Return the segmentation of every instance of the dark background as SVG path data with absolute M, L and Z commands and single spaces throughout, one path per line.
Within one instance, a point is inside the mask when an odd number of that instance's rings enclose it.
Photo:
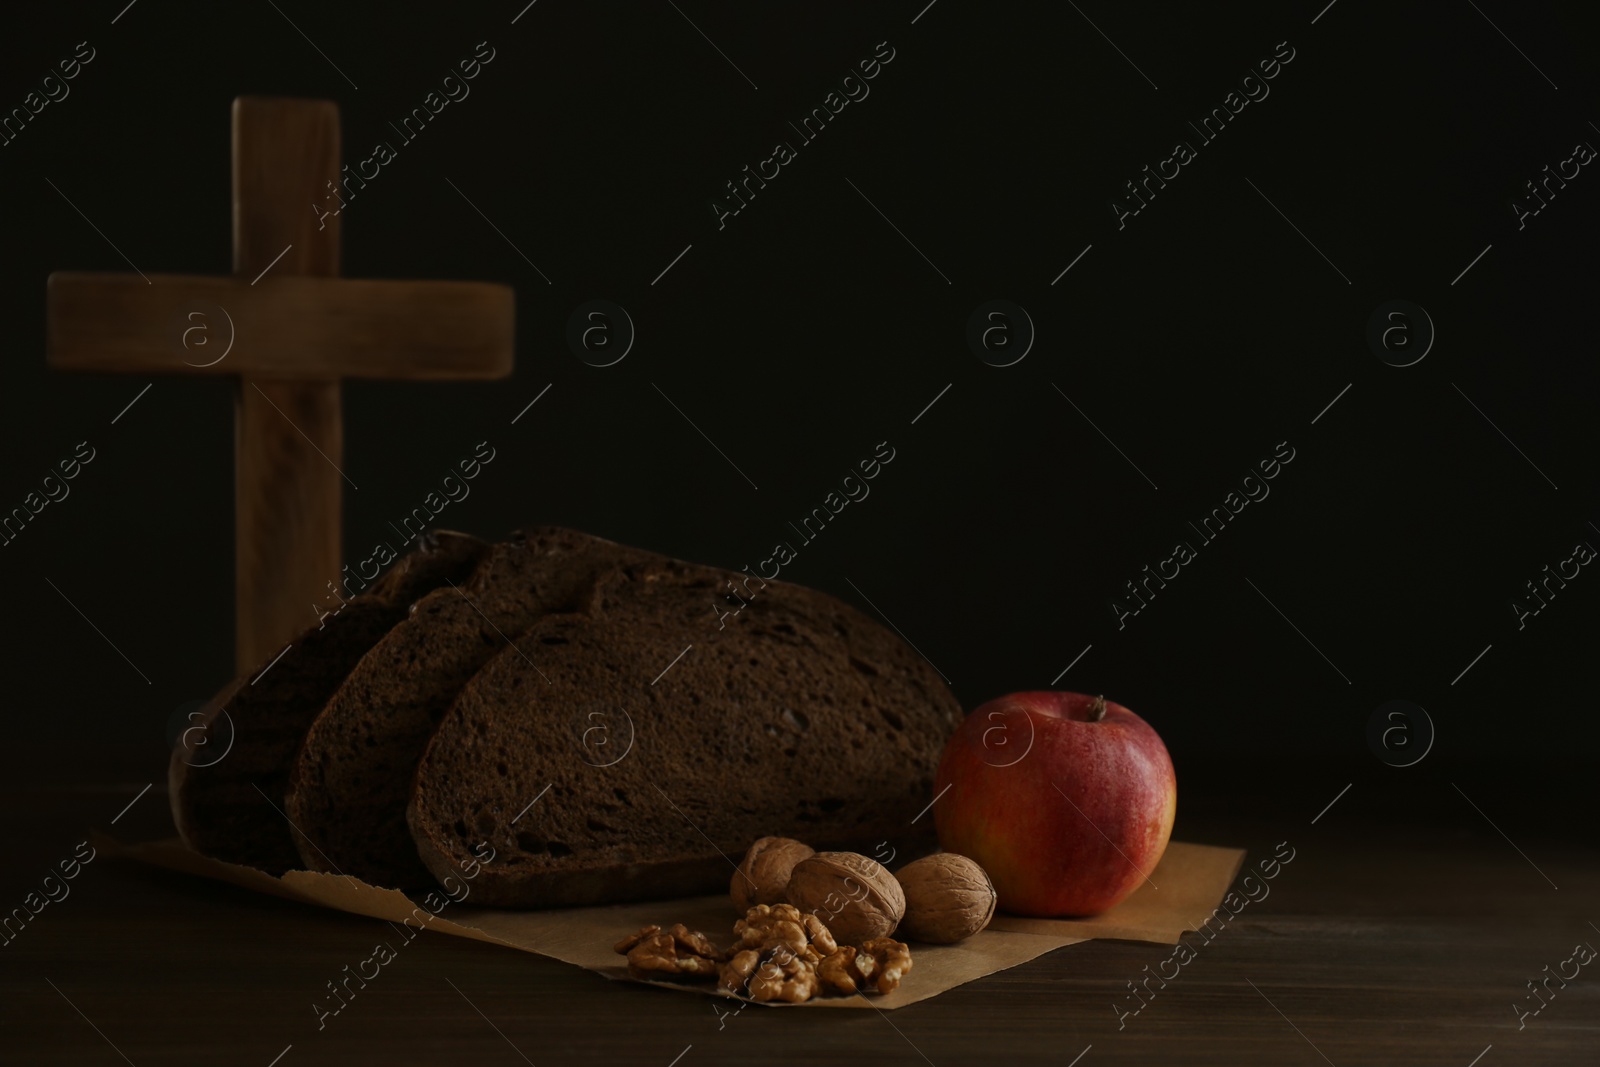
M 1005 6 L 945 0 L 870 5 L 534 4 L 413 5 L 136 3 L 115 1 L 31 11 L 0 34 L 0 105 L 10 109 L 83 39 L 98 55 L 0 156 L 7 375 L 0 397 L 0 505 L 9 510 L 84 439 L 98 457 L 0 556 L 13 622 L 4 645 L 13 778 L 160 780 L 173 712 L 226 682 L 232 659 L 232 380 L 68 375 L 45 368 L 44 281 L 50 270 L 129 270 L 107 237 L 145 273 L 226 273 L 229 267 L 229 102 L 240 93 L 336 99 L 352 166 L 387 139 L 399 154 L 342 213 L 346 276 L 502 280 L 518 289 L 518 367 L 512 380 L 481 384 L 352 382 L 345 387 L 346 551 L 356 561 L 483 439 L 499 456 L 438 522 L 485 536 L 550 521 L 696 561 L 752 568 L 782 539 L 801 550 L 783 575 L 887 616 L 948 678 L 965 707 L 1006 692 L 1057 684 L 1126 703 L 1163 733 L 1191 801 L 1253 798 L 1310 816 L 1342 787 L 1375 816 L 1402 805 L 1484 829 L 1450 783 L 1514 827 L 1571 813 L 1580 789 L 1567 772 L 1592 757 L 1595 587 L 1589 567 L 1519 632 L 1510 599 L 1581 540 L 1600 545 L 1594 494 L 1593 237 L 1600 183 L 1588 167 L 1519 233 L 1510 199 L 1581 140 L 1596 144 L 1592 29 L 1584 5 L 1420 4 L 1300 4 Z M 1124 630 L 1108 605 L 1282 440 L 1295 461 Z M 883 40 L 895 60 L 722 231 L 707 204 L 745 164 L 753 165 Z M 569 313 L 594 297 L 623 304 L 639 332 L 628 358 L 603 370 L 580 362 L 563 339 Z M 1403 771 L 1383 766 L 1364 740 L 1372 709 L 1398 697 L 1428 709 L 1438 734 L 1427 760 Z M 996 369 L 967 348 L 967 316 L 994 297 L 1024 305 L 1039 335 L 1022 363 Z M 1372 309 L 1399 297 L 1425 306 L 1439 335 L 1426 360 L 1388 367 L 1363 339 Z M 1202 148 L 1183 123 L 1208 111 L 1282 40 L 1296 55 L 1215 142 Z M 883 440 L 897 457 L 811 546 L 788 530 Z M 389 130 L 483 40 L 496 57 L 411 145 Z M 1185 137 L 1199 156 L 1119 233 L 1109 200 Z

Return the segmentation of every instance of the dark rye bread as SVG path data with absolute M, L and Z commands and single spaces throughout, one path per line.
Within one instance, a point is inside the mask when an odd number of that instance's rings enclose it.
M 618 568 L 662 558 L 582 533 L 556 527 L 540 527 L 493 547 L 470 578 L 457 588 L 443 587 L 418 600 L 409 615 L 364 655 L 313 722 L 295 760 L 286 795 L 286 810 L 293 823 L 301 860 L 309 869 L 341 872 L 375 885 L 401 888 L 434 884 L 420 860 L 404 817 L 420 755 L 454 697 L 483 664 L 544 614 L 590 610 L 599 578 Z M 539 663 L 544 648 L 521 646 L 523 652 Z
M 472 884 L 475 904 L 544 908 L 725 891 L 735 859 L 761 835 L 788 835 L 820 847 L 901 846 L 917 837 L 912 821 L 928 805 L 937 760 L 962 711 L 936 672 L 897 636 L 830 596 L 778 581 L 757 588 L 749 605 L 718 629 L 713 598 L 733 574 L 675 563 L 664 574 L 623 576 L 606 586 L 592 614 L 545 616 L 516 640 L 536 656 L 538 671 L 513 650 L 502 650 L 467 683 L 435 733 L 419 766 L 407 818 L 423 863 L 441 881 L 474 858 L 471 847 L 486 840 L 496 851 Z M 601 760 L 584 733 L 604 725 L 611 743 Z
M 310 723 L 362 654 L 402 619 L 413 601 L 447 581 L 458 581 L 471 571 L 489 546 L 465 534 L 437 531 L 343 608 L 297 636 L 288 649 L 268 670 L 266 662 L 230 684 L 202 710 L 200 719 L 174 749 L 169 766 L 169 794 L 174 820 L 185 843 L 208 856 L 278 874 L 299 865 L 298 851 L 281 808 L 291 760 Z M 211 749 L 193 744 L 203 739 L 203 745 L 224 746 L 227 755 L 216 759 Z

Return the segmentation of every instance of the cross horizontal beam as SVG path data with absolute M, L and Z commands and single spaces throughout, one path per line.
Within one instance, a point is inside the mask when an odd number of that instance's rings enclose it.
M 316 380 L 351 378 L 430 380 L 503 378 L 513 369 L 514 295 L 510 286 L 479 282 L 372 280 L 321 277 L 243 278 L 166 275 L 138 275 L 56 271 L 47 280 L 48 363 L 53 368 L 78 371 L 209 374 Z M 185 345 L 185 331 L 203 323 L 205 345 Z

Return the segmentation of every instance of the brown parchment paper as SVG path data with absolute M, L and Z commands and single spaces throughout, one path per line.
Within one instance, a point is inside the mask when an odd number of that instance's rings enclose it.
M 213 860 L 188 849 L 177 838 L 127 845 L 94 833 L 96 849 L 169 869 L 205 877 L 301 902 L 484 941 L 561 960 L 615 980 L 635 981 L 611 945 L 645 924 L 682 922 L 720 942 L 728 940 L 735 916 L 726 895 L 581 908 L 523 911 L 471 907 L 469 894 L 463 903 L 448 902 L 424 924 L 415 916 L 429 912 L 401 891 L 375 887 L 345 875 L 293 870 L 278 878 L 253 868 Z M 1054 920 L 997 915 L 989 928 L 955 946 L 912 943 L 913 968 L 897 990 L 885 996 L 820 998 L 793 1007 L 869 1008 L 892 1009 L 925 1000 L 957 986 L 1028 961 L 1053 950 L 1097 937 L 1175 944 L 1182 932 L 1194 930 L 1220 903 L 1244 859 L 1243 850 L 1173 842 L 1145 883 L 1118 906 L 1092 919 Z M 716 990 L 711 983 L 644 982 L 676 991 L 743 1000 Z

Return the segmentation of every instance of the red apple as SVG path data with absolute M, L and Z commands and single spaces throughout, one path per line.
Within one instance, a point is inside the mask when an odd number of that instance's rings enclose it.
M 1165 850 L 1175 815 L 1176 785 L 1173 765 L 1161 738 L 1142 718 L 1118 704 L 1076 693 L 1036 691 L 1013 694 L 988 702 L 968 715 L 946 744 L 935 779 L 935 819 L 941 848 L 976 860 L 991 877 L 1001 909 L 1014 914 L 1048 917 L 1094 915 L 1113 906 L 1146 881 Z

